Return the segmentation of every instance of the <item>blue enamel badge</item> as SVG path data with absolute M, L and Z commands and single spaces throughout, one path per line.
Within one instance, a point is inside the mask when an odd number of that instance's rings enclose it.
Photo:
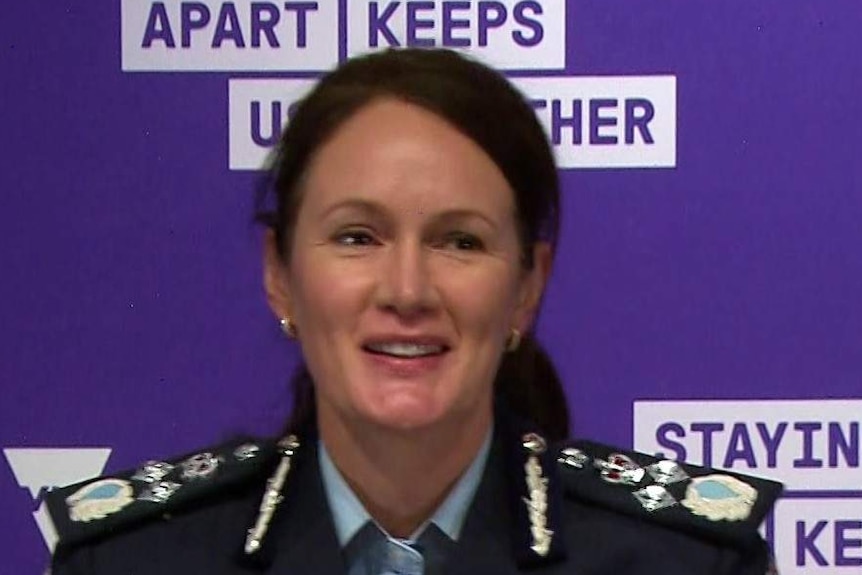
M 714 474 L 693 479 L 687 488 L 686 495 L 681 504 L 686 507 L 693 513 L 713 521 L 737 521 L 746 519 L 750 514 L 758 495 L 757 490 L 748 484 L 728 475 Z
M 88 522 L 95 519 L 101 519 L 120 510 L 133 502 L 132 494 L 133 490 L 131 485 L 128 481 L 117 479 L 103 479 L 86 485 L 67 498 L 66 502 L 69 507 L 69 516 L 72 521 L 83 522 Z

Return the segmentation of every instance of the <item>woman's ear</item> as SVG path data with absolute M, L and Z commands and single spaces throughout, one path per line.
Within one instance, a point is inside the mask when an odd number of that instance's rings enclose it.
M 529 332 L 541 302 L 545 287 L 551 271 L 553 260 L 553 248 L 549 242 L 536 242 L 533 247 L 533 265 L 531 269 L 525 271 L 522 276 L 519 297 L 515 317 L 515 327 L 523 333 Z
M 287 264 L 279 252 L 276 237 L 273 230 L 267 230 L 265 236 L 263 244 L 263 282 L 268 304 L 277 319 L 292 318 L 292 299 L 290 295 L 290 285 Z

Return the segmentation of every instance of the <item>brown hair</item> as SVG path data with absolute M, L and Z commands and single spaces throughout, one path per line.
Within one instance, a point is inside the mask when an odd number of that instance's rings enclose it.
M 443 118 L 482 148 L 501 170 L 514 192 L 523 266 L 532 269 L 534 244 L 543 240 L 555 248 L 559 226 L 559 186 L 554 159 L 545 134 L 528 102 L 506 79 L 490 68 L 449 49 L 403 49 L 378 52 L 348 60 L 324 77 L 296 107 L 282 135 L 258 203 L 257 219 L 273 230 L 281 258 L 290 258 L 292 235 L 301 200 L 301 180 L 312 157 L 341 124 L 369 102 L 381 98 L 395 98 L 419 106 Z M 503 357 L 495 383 L 497 393 L 514 410 L 536 422 L 552 440 L 568 436 L 569 419 L 563 390 L 553 364 L 534 338 L 527 334 L 518 350 Z M 293 378 L 295 399 L 292 427 L 313 415 L 314 399 L 310 375 L 303 365 Z

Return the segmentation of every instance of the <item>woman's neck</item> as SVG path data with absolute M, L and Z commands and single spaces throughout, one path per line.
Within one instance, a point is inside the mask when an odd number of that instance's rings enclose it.
M 392 536 L 407 538 L 429 519 L 476 456 L 491 427 L 492 417 L 491 412 L 456 423 L 442 424 L 429 429 L 407 431 L 371 428 L 365 425 L 353 425 L 318 409 L 318 421 L 321 437 L 333 462 L 373 519 Z

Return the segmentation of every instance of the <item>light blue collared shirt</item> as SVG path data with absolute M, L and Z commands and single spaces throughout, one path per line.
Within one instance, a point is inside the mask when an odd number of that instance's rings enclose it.
M 333 518 L 336 534 L 340 545 L 343 550 L 359 531 L 369 522 L 375 523 L 380 530 L 395 546 L 404 547 L 418 540 L 429 524 L 433 524 L 453 541 L 458 541 L 467 512 L 478 488 L 489 454 L 493 430 L 489 431 L 474 459 L 456 483 L 441 505 L 437 508 L 433 515 L 416 530 L 408 540 L 393 538 L 372 518 L 336 467 L 324 445 L 319 439 L 318 456 L 324 490 Z M 351 565 L 347 565 L 349 574 L 358 571 Z

